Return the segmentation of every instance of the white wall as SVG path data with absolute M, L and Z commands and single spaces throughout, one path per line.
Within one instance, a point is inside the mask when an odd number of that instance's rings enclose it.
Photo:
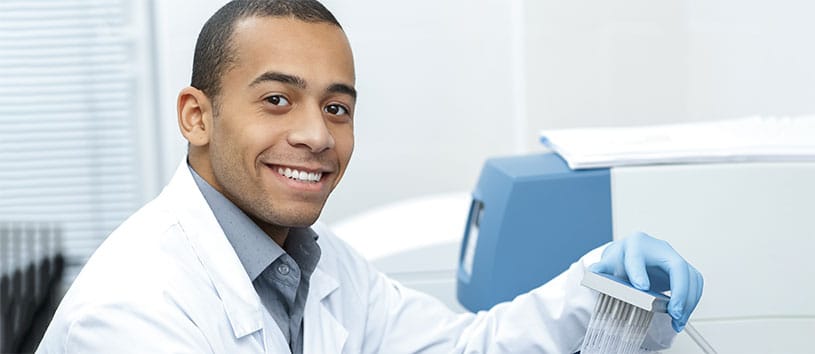
M 541 128 L 645 124 L 728 118 L 755 114 L 774 115 L 815 113 L 815 47 L 809 44 L 815 25 L 808 17 L 815 11 L 815 3 L 803 1 L 675 1 L 620 0 L 530 1 L 526 3 L 527 86 L 530 140 L 534 144 L 534 132 Z
M 527 86 L 530 141 L 535 143 L 534 134 L 543 127 L 550 128 L 656 123 L 680 120 L 687 116 L 687 37 L 683 29 L 687 16 L 684 1 L 663 1 L 629 0 L 607 1 L 598 0 L 548 1 L 526 1 Z
M 807 40 L 815 26 L 806 16 L 815 12 L 815 3 L 800 1 L 722 1 L 576 0 L 419 0 L 413 1 L 331 0 L 324 1 L 345 27 L 355 53 L 359 99 L 356 121 L 357 150 L 345 179 L 329 201 L 323 216 L 330 222 L 394 200 L 433 193 L 471 190 L 486 157 L 539 149 L 536 133 L 540 128 L 668 123 L 679 121 L 725 118 L 754 114 L 802 114 L 815 112 L 815 48 Z M 195 37 L 204 21 L 224 0 L 184 1 L 156 1 L 163 152 L 161 172 L 168 180 L 186 150 L 175 123 L 175 100 L 178 90 L 188 83 Z
M 737 1 L 733 0 L 703 1 L 695 0 L 688 4 L 689 77 L 688 112 L 692 119 L 706 119 L 724 116 L 738 116 L 752 114 L 786 114 L 790 115 L 809 114 L 815 112 L 815 47 L 811 44 L 815 26 L 811 14 L 815 13 L 815 3 L 807 1 L 788 0 L 774 1 Z
M 161 155 L 157 157 L 156 166 L 164 184 L 167 183 L 186 154 L 186 142 L 178 130 L 176 110 L 176 102 L 178 91 L 190 84 L 191 70 L 195 43 L 198 33 L 206 20 L 227 1 L 221 0 L 200 0 L 193 2 L 185 0 L 153 0 L 155 32 L 154 37 L 157 55 L 156 61 L 157 65 L 158 89 L 156 93 L 159 108 L 155 111 L 159 112 L 158 120 Z

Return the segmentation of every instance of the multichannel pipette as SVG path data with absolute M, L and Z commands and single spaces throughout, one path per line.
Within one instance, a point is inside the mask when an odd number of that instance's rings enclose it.
M 651 321 L 655 312 L 665 312 L 670 298 L 663 294 L 651 291 L 644 291 L 635 288 L 626 282 L 613 276 L 586 271 L 581 284 L 600 293 L 581 348 L 580 354 L 606 354 L 615 353 L 620 354 L 639 353 L 644 352 L 641 348 Z M 705 353 L 717 353 L 688 322 L 686 329 L 692 338 Z

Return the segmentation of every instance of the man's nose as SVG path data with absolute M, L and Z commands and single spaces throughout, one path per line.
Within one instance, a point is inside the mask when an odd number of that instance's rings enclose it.
M 311 108 L 296 117 L 291 130 L 288 136 L 288 142 L 293 146 L 300 146 L 307 147 L 312 153 L 318 153 L 333 148 L 335 143 L 334 138 L 327 125 L 321 108 Z

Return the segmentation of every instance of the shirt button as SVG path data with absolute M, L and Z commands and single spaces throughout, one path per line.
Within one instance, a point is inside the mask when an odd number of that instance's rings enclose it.
M 290 268 L 288 265 L 284 264 L 280 264 L 277 268 L 278 273 L 283 274 L 281 275 L 286 275 L 290 272 Z

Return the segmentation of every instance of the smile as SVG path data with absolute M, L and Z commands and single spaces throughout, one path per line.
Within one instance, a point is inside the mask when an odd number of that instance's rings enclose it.
M 277 167 L 277 173 L 281 175 L 290 179 L 302 182 L 316 183 L 319 182 L 322 177 L 323 172 L 312 172 L 302 171 L 295 169 L 281 167 Z

